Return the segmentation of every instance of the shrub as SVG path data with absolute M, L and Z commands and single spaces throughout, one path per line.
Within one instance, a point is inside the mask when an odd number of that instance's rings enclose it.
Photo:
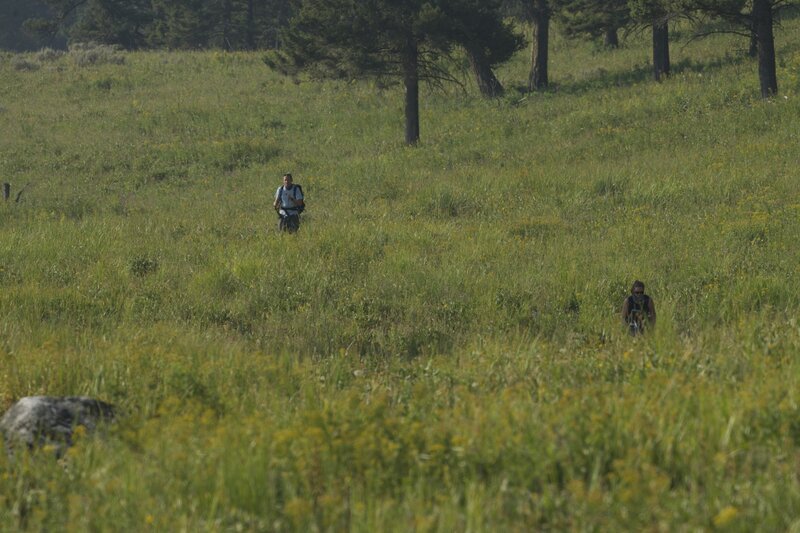
M 41 63 L 57 61 L 65 55 L 65 51 L 51 49 L 46 47 L 37 52 L 35 56 L 36 60 Z
M 30 61 L 27 57 L 21 56 L 14 56 L 11 61 L 11 65 L 13 66 L 15 70 L 22 71 L 35 71 L 39 69 L 40 65 L 34 61 Z
M 69 54 L 75 65 L 82 67 L 95 65 L 110 64 L 120 65 L 125 63 L 125 57 L 116 46 L 93 43 L 75 43 L 70 46 Z
M 142 256 L 138 256 L 131 260 L 129 264 L 129 270 L 134 276 L 143 277 L 156 271 L 159 265 L 158 260 L 153 258 Z

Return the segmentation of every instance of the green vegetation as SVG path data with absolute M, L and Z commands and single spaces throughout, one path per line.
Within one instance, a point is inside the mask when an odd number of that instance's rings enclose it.
M 137 52 L 118 60 L 84 62 L 72 53 L 0 57 L 0 181 L 12 182 L 11 200 L 0 206 L 0 382 L 4 406 L 25 395 L 89 395 L 115 403 L 127 414 L 104 437 L 80 439 L 61 464 L 47 450 L 0 459 L 0 530 L 354 530 L 361 531 L 730 529 L 740 531 L 796 529 L 800 513 L 800 383 L 798 133 L 800 110 L 800 25 L 789 19 L 777 39 L 781 98 L 761 100 L 754 63 L 737 51 L 747 43 L 726 36 L 673 48 L 673 76 L 661 84 L 651 83 L 647 34 L 613 53 L 554 38 L 550 91 L 526 95 L 512 89 L 526 78 L 526 52 L 498 71 L 507 96 L 490 102 L 472 93 L 433 91 L 421 99 L 422 140 L 414 149 L 401 144 L 403 92 L 364 83 L 293 83 L 266 70 L 259 54 Z M 632 280 L 643 279 L 659 310 L 658 328 L 647 338 L 628 338 L 616 315 Z M 277 235 L 270 199 L 286 170 L 303 186 L 310 206 L 297 236 Z M 16 68 L 22 59 L 40 68 Z

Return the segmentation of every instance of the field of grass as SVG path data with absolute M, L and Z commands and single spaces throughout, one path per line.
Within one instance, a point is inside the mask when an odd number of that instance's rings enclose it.
M 295 83 L 268 71 L 258 53 L 126 53 L 123 62 L 87 66 L 73 57 L 0 56 L 0 180 L 12 183 L 11 199 L 0 206 L 0 391 L 2 408 L 27 395 L 90 395 L 116 404 L 125 415 L 102 436 L 82 438 L 60 463 L 46 450 L 9 459 L 0 453 L 0 530 L 261 531 L 800 530 L 800 187 L 800 21 L 788 20 L 777 34 L 779 97 L 760 100 L 755 64 L 740 51 L 747 43 L 725 36 L 689 44 L 678 30 L 672 52 L 674 75 L 662 84 L 650 81 L 648 35 L 633 35 L 618 52 L 556 38 L 551 53 L 552 90 L 530 96 L 519 91 L 527 72 L 525 51 L 498 72 L 509 93 L 497 101 L 481 100 L 472 87 L 427 91 L 421 99 L 421 144 L 413 149 L 402 145 L 402 92 L 364 82 Z M 271 197 L 286 171 L 302 184 L 310 205 L 298 235 L 278 235 Z M 645 338 L 628 338 L 618 312 L 633 280 L 643 279 L 658 308 L 658 327 Z

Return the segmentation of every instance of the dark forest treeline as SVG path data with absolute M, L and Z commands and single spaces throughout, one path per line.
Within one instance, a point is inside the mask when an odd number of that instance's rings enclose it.
M 18 51 L 39 48 L 43 46 L 64 47 L 67 42 L 92 42 L 117 45 L 130 50 L 148 48 L 191 49 L 217 48 L 231 50 L 266 49 L 280 46 L 279 29 L 286 26 L 292 13 L 292 0 L 6 0 L 9 4 L 0 9 L 0 27 L 3 31 L 0 47 Z
M 0 11 L 0 47 L 21 50 L 44 46 L 59 47 L 71 42 L 91 42 L 116 45 L 126 49 L 173 49 L 278 50 L 267 63 L 287 73 L 305 71 L 321 75 L 358 77 L 373 76 L 401 80 L 407 89 L 409 128 L 407 139 L 412 143 L 418 135 L 414 126 L 418 81 L 441 81 L 449 78 L 437 60 L 456 48 L 464 51 L 483 96 L 500 96 L 504 89 L 492 70 L 524 45 L 517 28 L 520 24 L 530 27 L 530 71 L 527 87 L 530 92 L 547 88 L 550 24 L 555 23 L 566 36 L 602 39 L 609 48 L 619 45 L 618 32 L 643 27 L 652 33 L 653 78 L 658 82 L 670 75 L 670 26 L 678 19 L 688 20 L 695 28 L 695 37 L 714 32 L 732 32 L 750 37 L 750 55 L 757 59 L 761 93 L 766 98 L 778 93 L 774 36 L 774 28 L 782 11 L 797 5 L 797 0 L 6 0 Z M 516 25 L 507 22 L 510 16 L 518 20 Z
M 52 15 L 45 4 L 37 0 L 4 0 L 0 6 L 0 49 L 19 51 L 34 50 L 46 46 L 60 48 L 65 46 L 66 42 L 64 38 L 58 36 L 46 38 L 42 38 L 27 31 L 23 26 L 27 20 L 34 18 L 48 18 Z

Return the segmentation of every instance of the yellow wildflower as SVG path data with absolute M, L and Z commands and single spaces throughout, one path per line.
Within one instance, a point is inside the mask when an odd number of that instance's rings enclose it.
M 733 506 L 727 506 L 719 511 L 717 515 L 714 517 L 713 522 L 714 526 L 720 528 L 724 527 L 728 524 L 735 519 L 739 512 L 737 508 Z

